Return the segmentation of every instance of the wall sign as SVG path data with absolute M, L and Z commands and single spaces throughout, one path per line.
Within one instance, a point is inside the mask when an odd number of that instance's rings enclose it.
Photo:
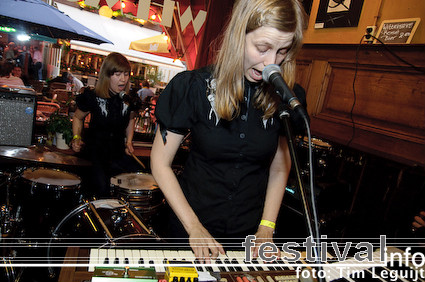
M 420 18 L 406 18 L 408 19 L 387 20 L 383 21 L 377 33 L 377 38 L 384 43 L 389 44 L 387 43 L 400 44 L 408 44 L 410 43 L 417 28 L 420 22 Z

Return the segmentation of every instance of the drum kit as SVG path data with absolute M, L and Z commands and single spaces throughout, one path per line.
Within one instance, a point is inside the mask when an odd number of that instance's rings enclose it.
M 315 178 L 318 179 L 327 177 L 331 164 L 334 153 L 334 149 L 331 144 L 319 138 L 311 137 L 311 142 L 313 157 L 313 168 L 315 172 Z M 298 155 L 300 159 L 301 173 L 305 176 L 309 176 L 309 166 L 308 153 L 309 145 L 307 136 L 297 136 L 296 141 L 298 145 Z
M 61 236 L 100 238 L 109 243 L 113 242 L 120 238 L 137 237 L 159 238 L 147 223 L 151 224 L 152 218 L 164 204 L 165 200 L 158 186 L 151 175 L 146 173 L 129 173 L 115 176 L 111 178 L 111 187 L 116 197 L 109 199 L 89 201 L 85 199 L 81 192 L 81 179 L 77 174 L 67 171 L 74 167 L 86 167 L 92 165 L 88 161 L 66 154 L 35 146 L 26 147 L 6 146 L 0 146 L 0 165 L 2 160 L 8 160 L 17 161 L 18 165 L 12 172 L 0 172 L 0 192 L 2 196 L 0 204 L 0 240 L 12 239 L 32 244 L 42 241 L 47 238 L 57 238 Z

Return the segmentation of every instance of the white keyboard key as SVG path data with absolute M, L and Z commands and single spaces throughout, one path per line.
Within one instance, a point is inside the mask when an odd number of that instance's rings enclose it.
M 114 261 L 116 257 L 116 254 L 115 249 L 107 249 L 107 255 L 108 263 L 109 265 L 114 264 Z
M 133 263 L 132 250 L 130 249 L 124 249 L 124 253 L 123 264 L 129 264 Z
M 94 272 L 95 265 L 99 264 L 99 249 L 91 249 L 90 252 L 89 262 L 89 266 L 88 271 L 90 272 Z
M 116 249 L 115 252 L 116 257 L 114 263 L 116 264 L 123 265 L 124 263 L 124 250 L 122 249 Z
M 149 263 L 150 259 L 149 258 L 149 254 L 147 250 L 140 250 L 140 255 L 138 259 L 138 262 L 136 263 L 141 263 L 141 266 L 146 267 L 150 267 Z

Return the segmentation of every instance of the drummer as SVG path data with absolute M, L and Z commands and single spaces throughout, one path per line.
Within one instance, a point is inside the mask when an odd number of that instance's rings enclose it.
M 125 172 L 136 172 L 139 166 L 130 156 L 134 151 L 132 143 L 135 121 L 137 110 L 123 101 L 119 94 L 123 92 L 128 94 L 130 85 L 129 81 L 131 68 L 129 61 L 122 54 L 114 52 L 109 54 L 105 59 L 100 69 L 98 82 L 94 90 L 86 87 L 76 99 L 77 108 L 73 121 L 73 132 L 72 149 L 76 152 L 81 152 L 81 157 L 89 159 L 93 165 L 87 180 L 89 192 L 100 198 L 111 196 L 110 187 L 110 180 L 112 176 Z M 88 131 L 83 132 L 85 118 L 90 114 L 91 116 Z

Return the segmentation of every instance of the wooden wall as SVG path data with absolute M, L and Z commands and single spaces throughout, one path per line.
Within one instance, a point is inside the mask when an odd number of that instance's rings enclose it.
M 305 44 L 298 58 L 298 67 L 297 80 L 307 91 L 308 112 L 311 118 L 311 127 L 312 135 L 381 157 L 405 164 L 425 167 L 425 74 L 418 71 L 395 58 L 387 49 L 379 45 L 341 45 Z M 411 45 L 397 46 L 393 45 L 388 47 L 402 58 L 418 67 L 425 68 L 425 45 Z

